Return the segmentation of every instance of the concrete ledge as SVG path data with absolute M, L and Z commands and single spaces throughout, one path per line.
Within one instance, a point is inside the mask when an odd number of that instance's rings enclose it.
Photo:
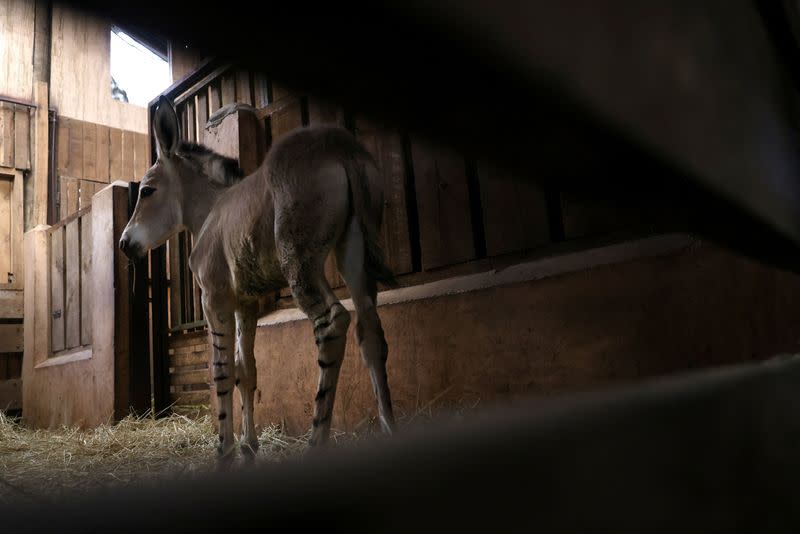
M 694 243 L 697 239 L 685 234 L 668 234 L 616 244 L 598 247 L 522 263 L 500 270 L 492 270 L 481 273 L 450 278 L 419 285 L 386 291 L 378 294 L 378 306 L 383 306 L 461 293 L 527 281 L 536 280 L 641 258 L 664 255 L 682 250 Z M 257 326 L 269 326 L 307 319 L 306 315 L 297 308 L 275 310 L 260 318 Z M 354 311 L 352 299 L 342 299 L 343 306 L 349 311 Z

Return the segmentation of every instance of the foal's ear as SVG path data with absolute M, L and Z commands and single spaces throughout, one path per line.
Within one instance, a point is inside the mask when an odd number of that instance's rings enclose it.
M 175 154 L 177 149 L 180 137 L 180 131 L 177 116 L 172 105 L 166 97 L 161 95 L 154 116 L 153 130 L 157 142 L 158 156 L 167 158 Z

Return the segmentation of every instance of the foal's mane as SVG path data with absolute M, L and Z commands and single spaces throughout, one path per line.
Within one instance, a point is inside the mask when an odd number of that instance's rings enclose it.
M 182 141 L 178 148 L 178 154 L 189 160 L 194 162 L 199 165 L 211 183 L 217 185 L 225 187 L 229 187 L 237 183 L 243 179 L 244 174 L 237 161 L 231 158 L 220 155 L 204 145 L 186 141 Z

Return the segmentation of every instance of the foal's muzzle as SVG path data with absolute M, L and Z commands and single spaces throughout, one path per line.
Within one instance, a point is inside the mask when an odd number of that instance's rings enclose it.
M 119 248 L 128 258 L 133 260 L 141 258 L 143 254 L 141 247 L 134 243 L 131 243 L 130 239 L 126 236 L 123 236 L 119 242 Z

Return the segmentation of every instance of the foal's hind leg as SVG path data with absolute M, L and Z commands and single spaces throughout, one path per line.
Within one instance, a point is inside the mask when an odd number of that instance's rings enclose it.
M 293 254 L 281 259 L 283 269 L 293 295 L 300 308 L 306 313 L 312 324 L 318 350 L 318 364 L 320 368 L 319 383 L 315 401 L 312 435 L 309 441 L 310 446 L 323 445 L 329 437 L 331 419 L 340 368 L 344 355 L 347 333 L 350 321 L 350 314 L 340 303 L 333 293 L 325 278 L 323 264 L 324 256 L 303 261 Z
M 259 446 L 254 423 L 254 395 L 257 384 L 256 366 L 254 355 L 254 342 L 256 326 L 257 305 L 248 303 L 240 306 L 236 313 L 237 340 L 237 347 L 235 367 L 236 375 L 235 381 L 240 393 L 242 404 L 242 436 L 240 447 L 246 459 L 250 460 L 254 459 Z
M 346 282 L 352 298 L 357 315 L 355 331 L 362 358 L 369 371 L 378 406 L 380 423 L 385 434 L 392 434 L 395 426 L 386 368 L 386 362 L 388 355 L 388 348 L 377 310 L 377 289 L 376 282 L 368 276 L 365 270 L 364 238 L 359 222 L 352 217 L 349 224 L 336 249 L 337 265 Z

